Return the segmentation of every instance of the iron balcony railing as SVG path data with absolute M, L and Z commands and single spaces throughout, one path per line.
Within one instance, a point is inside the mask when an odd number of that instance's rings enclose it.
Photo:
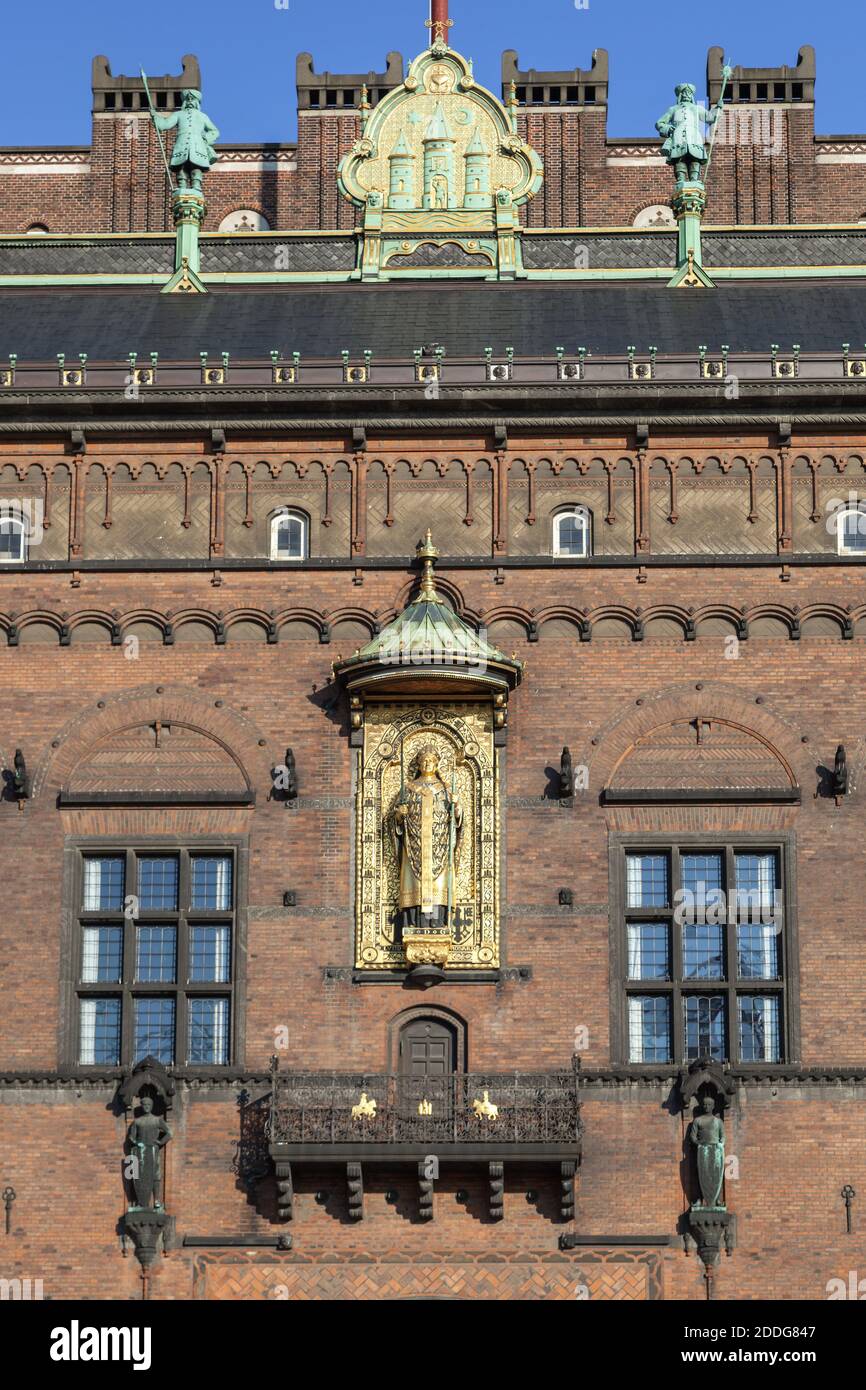
M 281 1072 L 274 1067 L 268 1139 L 272 1148 L 284 1145 L 431 1144 L 573 1144 L 580 1140 L 581 1126 L 576 1073 L 473 1073 L 424 1078 L 393 1074 Z

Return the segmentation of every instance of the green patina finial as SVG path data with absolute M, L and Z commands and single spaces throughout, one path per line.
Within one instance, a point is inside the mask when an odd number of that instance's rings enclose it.
M 431 530 L 428 528 L 423 541 L 418 543 L 416 554 L 422 562 L 422 573 L 419 599 L 434 602 L 439 602 L 439 596 L 436 590 L 434 570 L 435 562 L 439 556 L 439 552 L 433 543 Z

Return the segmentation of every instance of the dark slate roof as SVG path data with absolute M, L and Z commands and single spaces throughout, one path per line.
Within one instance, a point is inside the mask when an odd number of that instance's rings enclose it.
M 201 237 L 201 269 L 204 274 L 229 273 L 268 273 L 276 271 L 320 273 L 338 271 L 353 271 L 357 257 L 357 240 L 350 234 L 339 236 L 282 237 L 278 236 L 259 237 L 234 234 L 230 237 Z
M 860 228 L 746 229 L 704 230 L 702 238 L 704 264 L 711 272 L 713 267 L 812 267 L 866 265 L 866 229 Z M 676 265 L 677 232 L 657 232 L 611 233 L 575 230 L 540 234 L 524 234 L 522 242 L 524 266 L 531 270 L 566 270 L 584 266 L 594 270 L 672 268 Z
M 168 233 L 165 237 L 119 238 L 62 238 L 25 237 L 0 241 L 0 274 L 54 276 L 89 274 L 115 275 L 160 274 L 170 277 L 175 263 L 175 236 Z M 201 262 L 203 273 L 268 273 L 276 270 L 317 273 L 354 270 L 357 253 L 356 239 L 350 234 L 332 237 L 257 237 L 234 234 L 230 237 L 205 235 L 201 240 Z
M 708 267 L 731 267 L 866 266 L 866 225 L 862 229 L 830 230 L 767 230 L 757 231 L 741 229 L 722 232 L 704 231 L 702 239 L 704 264 Z
M 662 354 L 695 351 L 700 343 L 713 349 L 727 343 L 732 352 L 766 352 L 773 341 L 784 348 L 799 342 L 804 352 L 838 351 L 844 341 L 858 346 L 866 342 L 866 281 L 724 283 L 712 291 L 631 284 L 417 282 L 375 285 L 348 284 L 216 289 L 206 296 L 165 296 L 156 289 L 0 290 L 0 362 L 14 351 L 21 361 L 54 361 L 57 353 L 87 353 L 92 362 L 123 360 L 129 352 L 158 352 L 162 361 L 195 361 L 203 350 L 214 356 L 226 350 L 236 359 L 266 360 L 271 349 L 300 352 L 304 358 L 337 358 L 344 347 L 356 358 L 367 348 L 379 359 L 411 359 L 413 349 L 432 342 L 442 344 L 448 357 L 481 357 L 487 345 L 500 357 L 510 345 L 518 357 L 551 357 L 557 344 L 571 351 L 581 345 L 598 354 L 620 355 L 632 343 L 641 351 L 654 344 Z
M 55 277 L 77 274 L 170 274 L 174 267 L 174 236 L 156 237 L 105 238 L 0 237 L 0 275 L 36 275 Z M 866 227 L 703 230 L 704 261 L 707 267 L 817 267 L 866 265 Z M 201 263 L 204 274 L 266 274 L 277 270 L 315 275 L 354 270 L 358 240 L 350 231 L 336 235 L 204 235 L 201 240 Z M 570 270 L 587 267 L 593 270 L 671 270 L 676 266 L 677 232 L 571 230 L 546 233 L 526 232 L 521 240 L 524 265 L 530 271 Z M 415 265 L 473 268 L 479 258 L 465 255 L 451 242 L 433 252 L 429 249 L 394 259 L 391 265 L 409 268 Z
M 87 274 L 163 274 L 168 278 L 175 267 L 175 235 L 168 234 L 159 238 L 78 239 L 70 238 L 62 240 L 39 236 L 33 236 L 0 242 L 0 274 L 52 276 Z
M 525 268 L 531 270 L 570 270 L 582 267 L 597 269 L 642 269 L 669 268 L 672 274 L 676 264 L 677 234 L 675 230 L 671 232 L 622 234 L 610 234 L 580 231 L 522 236 L 522 254 Z

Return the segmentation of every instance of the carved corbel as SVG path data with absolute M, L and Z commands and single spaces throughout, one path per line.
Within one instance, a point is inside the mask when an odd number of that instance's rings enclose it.
M 849 774 L 845 747 L 840 744 L 837 748 L 835 756 L 832 783 L 832 789 L 837 807 L 841 804 L 841 799 L 849 794 Z
M 564 1221 L 570 1221 L 574 1219 L 575 1213 L 575 1183 L 576 1163 L 572 1161 L 563 1161 L 561 1165 L 561 1175 L 560 1179 L 561 1191 L 561 1216 Z
M 124 1234 L 132 1238 L 136 1257 L 144 1271 L 154 1264 L 161 1247 L 164 1251 L 170 1246 L 176 1219 L 165 1211 L 149 1210 L 126 1212 L 123 1218 Z
M 363 1203 L 363 1176 L 361 1162 L 349 1162 L 347 1166 L 347 1188 L 348 1210 L 349 1219 L 353 1221 L 362 1221 L 364 1216 Z
M 730 1256 L 736 1247 L 736 1214 L 718 1209 L 709 1210 L 693 1207 L 688 1214 L 689 1228 L 689 1236 L 705 1268 L 707 1278 L 711 1279 L 713 1270 L 718 1266 L 722 1249 Z M 686 1242 L 686 1253 L 689 1254 L 689 1246 Z
M 432 1221 L 434 1217 L 433 1192 L 433 1179 L 431 1166 L 429 1160 L 425 1158 L 418 1163 L 419 1219 L 424 1222 Z
M 559 793 L 560 799 L 573 798 L 575 791 L 575 783 L 573 763 L 569 748 L 565 746 L 562 751 L 560 763 L 560 784 Z
M 275 1164 L 277 1183 L 277 1211 L 278 1219 L 282 1222 L 288 1222 L 292 1220 L 294 1215 L 293 1206 L 294 1196 L 291 1164 L 288 1160 L 276 1159 Z
M 489 1214 L 491 1221 L 501 1221 L 504 1217 L 504 1164 L 500 1162 L 489 1162 Z

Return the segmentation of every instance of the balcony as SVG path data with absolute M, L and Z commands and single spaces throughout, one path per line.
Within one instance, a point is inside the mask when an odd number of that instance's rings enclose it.
M 273 1159 L 384 1163 L 436 1155 L 439 1161 L 579 1161 L 581 1126 L 576 1072 L 532 1073 L 467 1073 L 417 1078 L 400 1074 L 281 1072 L 274 1067 L 268 1139 Z

